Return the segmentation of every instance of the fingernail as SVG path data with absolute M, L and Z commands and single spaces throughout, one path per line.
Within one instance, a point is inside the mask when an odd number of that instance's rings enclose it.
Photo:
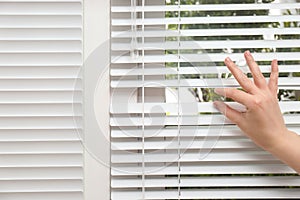
M 220 95 L 221 93 L 222 95 L 222 89 L 220 88 L 216 88 L 215 87 L 214 92 Z
M 213 104 L 214 107 L 218 108 L 219 104 L 219 102 L 218 101 L 214 101 Z
M 247 50 L 246 52 L 245 50 L 245 55 L 250 56 L 251 54 L 249 50 Z
M 225 62 L 230 62 L 232 60 L 228 57 L 226 57 Z

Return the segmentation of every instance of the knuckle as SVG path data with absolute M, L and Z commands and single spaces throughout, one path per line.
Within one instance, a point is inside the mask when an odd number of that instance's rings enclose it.
M 253 74 L 254 77 L 259 80 L 264 80 L 265 79 L 263 75 L 262 76 L 261 72 L 257 71 L 256 70 Z
M 261 98 L 257 97 L 253 100 L 253 106 L 256 107 L 261 107 L 263 103 L 263 100 Z

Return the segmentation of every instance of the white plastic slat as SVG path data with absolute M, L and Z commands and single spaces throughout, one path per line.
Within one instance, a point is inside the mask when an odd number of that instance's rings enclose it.
M 70 3 L 64 2 L 44 2 L 40 1 L 34 2 L 18 2 L 18 3 L 13 1 L 9 2 L 8 1 L 6 2 L 0 1 L 0 15 L 23 15 L 30 14 L 28 15 L 37 14 L 51 14 L 55 15 L 66 14 L 66 15 L 71 14 L 76 14 L 81 15 L 81 6 L 82 6 L 80 1 L 76 2 L 68 2 Z
M 81 98 L 82 90 L 79 73 L 82 63 L 82 5 L 82 0 L 0 0 L 0 107 L 1 112 L 0 117 L 0 199 L 15 200 L 53 199 L 62 200 L 83 200 L 83 148 L 81 142 L 82 129 L 80 123 L 82 116 L 81 108 L 82 104 Z
M 136 49 L 141 50 L 143 49 L 147 51 L 155 50 L 162 49 L 160 50 L 179 49 L 222 49 L 227 48 L 236 49 L 245 48 L 246 45 L 248 49 L 249 48 L 287 48 L 298 47 L 300 44 L 299 40 L 245 40 L 241 41 L 237 40 L 238 41 L 189 41 L 173 42 L 149 43 L 143 43 L 145 44 L 138 43 Z M 130 43 L 114 43 L 111 48 L 115 51 L 126 51 L 131 49 L 132 47 Z
M 123 31 L 112 31 L 111 35 L 114 38 L 131 38 L 132 36 L 141 37 L 146 37 L 144 38 L 151 37 L 153 38 L 158 37 L 171 37 L 178 36 L 176 37 L 195 36 L 222 36 L 239 35 L 243 35 L 247 36 L 251 35 L 255 36 L 256 35 L 299 35 L 299 28 L 244 28 L 232 28 L 218 29 L 220 28 L 212 29 L 186 29 L 178 31 L 179 30 L 174 30 L 150 29 L 143 32 L 139 30 L 135 32 L 129 30 Z
M 80 90 L 81 88 L 81 80 L 71 79 L 49 79 L 45 78 L 33 79 L 20 79 L 15 78 L 13 79 L 0 79 L 0 91 L 73 91 Z M 76 87 L 75 89 L 75 85 L 76 83 Z
M 207 53 L 205 54 L 181 54 L 181 55 L 180 59 L 176 54 L 160 55 L 147 55 L 143 57 L 143 59 L 140 57 L 136 58 L 129 56 L 124 56 L 112 57 L 112 63 L 143 63 L 141 62 L 148 63 L 153 63 L 176 62 L 214 62 L 218 61 L 223 62 L 226 57 L 230 56 L 233 61 L 234 59 L 234 61 L 243 59 L 243 55 L 239 53 L 234 53 L 230 54 L 224 53 Z M 273 53 L 253 53 L 253 57 L 254 57 L 256 61 L 272 61 L 273 59 L 284 60 L 288 61 L 291 60 L 298 60 L 299 58 L 300 53 L 298 52 L 277 52 Z
M 157 137 L 159 138 L 178 137 L 178 127 L 167 127 L 163 129 L 157 129 L 156 127 L 148 128 L 143 131 L 136 127 L 131 127 L 127 128 L 123 127 L 120 129 L 112 129 L 111 134 L 112 138 L 134 138 L 138 137 L 153 138 Z M 185 127 L 181 127 L 180 132 L 180 137 L 217 137 L 215 136 L 229 137 L 244 136 L 244 132 L 243 134 L 238 127 L 234 126 L 226 125 L 227 126 L 217 127 L 212 125 L 208 128 L 204 127 L 194 125 L 194 126 Z M 287 125 L 288 128 L 296 133 L 300 134 L 300 127 Z
M 62 28 L 12 28 L 8 28 L 2 27 L 4 28 L 0 28 L 0 40 L 8 41 L 31 40 L 39 40 L 37 41 L 46 40 L 62 40 L 66 41 L 71 40 L 81 40 L 82 35 L 81 28 L 66 28 L 68 27 Z
M 81 41 L 74 41 L 70 40 L 64 41 L 56 41 L 52 40 L 51 42 L 47 41 L 0 41 L 0 53 L 45 53 L 50 52 L 48 53 L 55 52 L 62 52 L 60 53 L 69 52 L 76 52 L 80 53 L 81 51 Z
M 197 110 L 192 111 L 188 110 L 179 112 L 186 115 L 191 114 L 196 114 L 196 112 L 208 112 L 215 113 L 220 112 L 214 107 L 212 102 L 205 102 L 197 103 L 199 102 L 179 103 L 181 104 L 175 103 L 125 103 L 119 102 L 117 103 L 113 103 L 111 104 L 111 108 L 110 110 L 112 114 L 116 114 L 137 113 L 160 113 L 164 114 L 169 113 L 178 113 L 178 106 L 182 111 L 185 108 L 193 107 L 191 108 L 197 108 Z M 279 102 L 280 107 L 282 113 L 287 112 L 296 111 L 300 111 L 300 102 L 298 101 L 288 101 L 286 102 Z M 244 106 L 234 102 L 227 102 L 227 104 L 234 108 L 238 110 L 244 110 Z M 163 109 L 158 109 L 157 110 L 151 109 L 156 106 L 161 108 Z
M 82 17 L 79 15 L 52 15 L 54 16 L 48 15 L 5 15 L 1 16 L 0 14 L 0 28 L 53 28 L 57 28 L 66 27 L 79 28 L 81 27 L 81 23 Z
M 126 116 L 118 117 L 112 117 L 110 121 L 110 125 L 114 127 L 115 126 L 122 126 L 126 127 L 135 126 L 160 126 L 183 125 L 189 126 L 194 125 L 216 125 L 233 124 L 229 120 L 222 115 L 216 115 L 201 115 L 197 116 L 197 115 L 192 116 L 186 115 L 188 116 L 183 116 L 179 121 L 176 116 L 154 117 L 130 117 Z M 292 124 L 297 125 L 300 118 L 300 115 L 296 114 L 295 115 L 291 114 L 292 115 L 284 115 L 285 123 L 287 124 L 294 125 Z
M 0 116 L 2 117 L 23 116 L 70 116 L 77 115 L 81 114 L 75 112 L 81 109 L 81 104 L 77 103 L 72 103 L 68 104 L 64 103 L 58 104 L 53 103 L 53 104 L 46 103 L 44 104 L 0 104 L 0 108 L 1 112 Z
M 1 140 L 0 142 L 9 141 L 20 141 L 18 142 L 25 141 L 23 142 L 30 141 L 73 141 L 80 140 L 81 138 L 81 134 L 80 136 L 82 130 L 78 129 L 4 129 L 0 130 L 0 136 Z
M 267 174 L 265 173 L 272 174 L 280 174 L 284 173 L 291 174 L 295 174 L 295 172 L 284 164 L 271 162 L 270 163 L 266 162 L 219 162 L 218 164 L 214 163 L 202 164 L 197 163 L 196 165 L 185 165 L 183 162 L 180 169 L 180 174 L 185 175 L 210 174 Z M 112 166 L 112 170 L 111 172 L 112 176 L 122 176 L 126 177 L 127 176 L 140 175 L 143 173 L 149 176 L 164 175 L 178 175 L 179 171 L 178 167 L 167 163 L 153 166 L 146 165 L 144 169 L 140 166 L 132 165 L 134 166 Z
M 5 92 L 0 92 L 0 103 L 72 103 L 74 102 L 77 103 L 81 101 L 75 97 L 80 97 L 82 91 L 36 91 L 34 92 L 30 91 L 26 92 L 18 91 L 13 91 L 7 92 L 9 91 Z
M 134 68 L 134 69 L 112 68 L 110 71 L 110 75 L 113 76 L 127 76 L 146 75 L 144 76 L 151 75 L 172 75 L 181 74 L 179 75 L 188 74 L 192 75 L 196 74 L 200 74 L 201 75 L 210 74 L 231 73 L 226 66 L 215 66 L 211 65 L 213 66 L 205 66 L 197 67 L 199 66 L 189 67 L 180 67 L 177 71 L 177 68 L 167 67 L 169 68 L 155 68 L 150 66 L 146 66 L 148 67 L 144 69 Z M 280 73 L 287 72 L 300 72 L 300 65 L 279 65 L 279 71 Z M 270 65 L 260 65 L 260 70 L 264 73 L 270 73 L 271 69 Z M 250 69 L 247 67 L 238 67 L 245 73 L 250 73 Z
M 161 141 L 156 140 L 150 141 L 146 141 L 143 143 L 139 141 L 114 142 L 113 140 L 111 143 L 111 149 L 114 150 L 126 151 L 127 150 L 139 150 L 143 149 L 148 150 L 153 150 L 176 149 L 202 149 L 211 148 L 211 146 L 207 147 L 205 147 L 205 143 L 207 142 L 211 142 L 216 143 L 214 147 L 214 149 L 234 149 L 238 150 L 245 149 L 252 149 L 259 148 L 252 142 L 248 140 L 250 139 L 244 139 L 226 140 L 221 138 L 216 141 L 212 140 L 211 141 L 207 140 L 200 140 L 191 138 L 189 139 L 181 139 L 181 141 L 180 145 L 175 141 L 177 140 Z
M 76 78 L 79 78 L 80 67 L 76 66 L 42 66 L 44 67 L 36 66 L 14 66 L 6 67 L 2 66 L 1 68 L 0 66 L 0 79 L 18 79 L 16 78 L 23 79 L 43 79 L 41 78 L 50 79 L 63 79 L 61 78 L 69 79 L 73 78 L 74 83 Z
M 262 188 L 256 189 L 246 188 L 244 189 L 240 188 L 236 189 L 203 189 L 199 191 L 188 190 L 181 190 L 180 199 L 224 199 L 222 198 L 230 199 L 234 198 L 245 199 L 262 199 L 266 198 L 287 199 L 285 198 L 293 199 L 297 199 L 300 194 L 300 192 L 297 188 L 291 189 L 288 188 L 284 189 L 276 189 L 278 188 L 268 189 Z M 168 190 L 166 191 L 149 191 L 145 192 L 145 199 L 178 199 L 178 190 Z M 136 191 L 117 191 L 112 193 L 112 199 L 116 199 L 121 200 L 137 198 L 142 198 L 143 196 L 142 192 Z
M 133 81 L 135 80 L 129 80 L 111 81 L 111 87 L 114 88 L 128 88 L 149 87 L 163 88 L 172 87 L 200 87 L 204 88 L 227 87 L 239 87 L 238 83 L 234 77 L 231 77 L 226 79 L 222 78 L 217 79 L 217 78 L 194 79 L 190 79 L 170 80 L 160 80 L 162 79 L 155 80 L 149 80 L 145 81 L 139 80 Z M 290 78 L 283 77 L 278 79 L 278 85 L 280 88 L 287 87 L 291 87 L 298 88 L 300 85 L 298 85 L 300 77 L 296 77 Z
M 158 5 L 149 5 L 144 7 L 140 6 L 136 6 L 135 8 L 128 6 L 112 6 L 111 9 L 112 12 L 145 12 L 153 12 L 174 11 L 226 11 L 235 10 L 233 11 L 240 10 L 258 10 L 279 9 L 293 9 L 300 8 L 300 4 L 298 3 L 286 3 L 282 2 L 284 3 L 277 3 L 269 4 L 271 3 L 261 4 L 213 4 L 191 5 L 179 5 L 181 6 L 173 5 L 164 6 Z
M 144 156 L 140 154 L 136 153 L 122 153 L 114 152 L 111 158 L 112 163 L 128 164 L 129 163 L 142 163 L 143 161 L 146 163 L 162 163 L 182 162 L 180 163 L 187 162 L 208 162 L 206 161 L 212 162 L 223 161 L 221 162 L 228 161 L 226 162 L 235 161 L 258 161 L 276 160 L 276 158 L 265 152 L 261 151 L 257 151 L 239 150 L 238 152 L 234 151 L 224 151 L 220 150 L 219 152 L 211 151 L 205 158 L 201 158 L 201 151 L 199 150 L 195 152 L 189 152 L 185 151 L 181 154 L 180 159 L 177 152 L 163 153 L 158 151 L 157 153 L 146 153 Z
M 233 187 L 265 186 L 299 186 L 300 178 L 296 176 L 279 176 L 275 177 L 261 176 L 244 176 L 236 177 L 238 176 L 228 177 L 224 176 L 218 177 L 210 177 L 182 177 L 180 183 L 178 183 L 178 179 L 170 177 L 171 178 L 150 178 L 145 180 L 145 187 L 149 188 L 154 187 L 179 187 L 177 186 L 184 187 Z M 112 181 L 112 188 L 133 188 L 142 187 L 142 181 L 139 179 L 116 179 Z
M 18 2 L 16 3 L 23 2 L 37 3 L 44 2 L 56 2 L 61 3 L 65 2 L 69 3 L 74 2 L 82 2 L 82 0 L 1 0 L 0 2 L 5 2 L 9 3 L 14 2 Z
M 0 163 L 2 167 L 20 167 L 24 166 L 24 162 L 26 165 L 33 166 L 48 166 L 46 167 L 57 166 L 58 161 L 62 166 L 79 166 L 81 165 L 82 155 L 79 153 L 69 153 L 50 154 L 44 153 L 32 154 L 27 154 L 23 153 L 19 154 L 0 154 Z
M 11 192 L 24 192 L 29 191 L 44 192 L 49 191 L 47 192 L 62 191 L 82 191 L 81 187 L 81 183 L 82 184 L 80 180 L 25 180 L 16 182 L 14 181 L 1 181 L 0 179 L 0 183 L 2 186 L 0 189 L 0 193 Z
M 245 4 L 241 1 L 204 4 L 182 5 L 160 5 L 154 1 L 150 4 L 146 1 L 134 7 L 131 2 L 121 2 L 114 0 L 111 8 L 112 18 L 111 23 L 112 27 L 110 83 L 113 96 L 110 107 L 111 145 L 111 198 L 116 200 L 127 199 L 271 199 L 297 199 L 300 195 L 299 190 L 300 180 L 293 170 L 273 156 L 255 145 L 241 130 L 217 111 L 211 102 L 190 102 L 180 101 L 175 98 L 181 95 L 180 91 L 195 88 L 240 87 L 226 67 L 220 64 L 228 56 L 246 73 L 250 73 L 240 50 L 252 49 L 255 61 L 260 61 L 262 73 L 270 73 L 270 61 L 277 59 L 280 65 L 279 90 L 296 90 L 296 97 L 300 86 L 298 75 L 300 69 L 298 63 L 300 54 L 298 50 L 299 42 L 295 39 L 299 34 L 299 28 L 294 26 L 300 19 L 296 12 L 300 4 L 280 1 L 280 3 L 253 3 Z M 299 118 L 299 104 L 298 100 L 279 102 L 288 129 L 300 133 Z M 177 95 L 172 101 L 165 93 L 174 88 Z M 240 110 L 246 109 L 238 103 L 226 102 L 231 106 Z M 183 14 L 178 17 L 165 17 L 168 11 Z M 200 18 L 195 15 L 203 11 L 211 14 Z M 219 15 L 227 11 L 233 15 L 223 16 Z M 261 14 L 250 14 L 246 16 L 244 11 Z M 234 28 L 221 28 L 231 24 Z M 202 27 L 197 25 L 208 25 L 212 28 Z M 241 36 L 240 40 L 230 36 Z M 284 22 L 292 22 L 290 27 Z M 176 28 L 169 26 L 181 24 Z M 286 15 L 287 9 L 292 12 Z M 133 55 L 136 50 L 139 55 Z M 170 64 L 175 67 L 166 67 Z M 218 15 L 214 15 L 214 10 Z
M 293 16 L 289 15 L 284 15 L 272 16 L 268 15 L 270 16 L 234 16 L 230 17 L 226 16 L 218 17 L 181 17 L 180 20 L 180 24 L 207 24 L 238 23 L 254 23 L 279 22 L 296 21 L 300 21 L 300 16 L 296 15 Z M 179 24 L 179 18 L 146 18 L 142 20 L 141 19 L 137 19 L 134 21 L 130 19 L 112 19 L 112 26 L 129 26 L 134 23 L 137 25 L 160 25 L 175 24 Z
M 0 53 L 1 66 L 2 65 L 44 65 L 60 65 L 58 64 L 67 65 L 76 65 L 81 64 L 82 61 L 81 54 L 82 53 L 74 52 L 67 53 L 69 52 L 61 53 L 57 52 L 49 53 L 42 53 L 34 52 L 32 53 Z
M 60 128 L 70 128 L 68 127 L 76 128 L 80 128 L 80 126 L 79 121 L 81 117 L 79 116 L 44 116 L 36 116 L 28 117 L 24 116 L 18 117 L 13 116 L 11 117 L 1 117 L 0 124 L 0 129 L 25 128 L 23 129 L 35 127 L 36 128 L 49 128 L 53 127 Z
M 37 141 L 17 142 L 9 142 L 3 141 L 5 142 L 1 142 L 0 153 L 1 154 L 22 154 L 47 153 L 82 153 L 82 148 L 80 144 L 80 141 L 45 141 L 41 142 Z M 81 166 L 80 162 L 82 161 L 80 160 L 77 161 L 77 166 Z M 30 165 L 30 164 L 26 162 L 23 162 L 23 166 Z M 58 161 L 56 164 L 58 167 L 60 164 Z M 41 163 L 37 165 L 42 165 L 42 163 Z M 43 167 L 47 167 L 47 164 L 46 166 Z M 66 159 L 68 159 L 67 156 Z
M 0 171 L 0 180 L 41 180 L 62 179 L 83 179 L 83 170 L 82 168 L 77 166 L 67 167 L 60 166 L 60 167 L 55 166 L 43 167 L 31 167 L 27 166 L 29 167 L 2 167 Z
M 84 198 L 83 193 L 82 191 L 50 191 L 36 192 L 32 190 L 30 191 L 23 191 L 8 193 L 0 193 L 0 197 L 1 199 L 10 200 L 41 200 L 39 199 L 48 200 L 54 200 L 52 199 L 59 200 L 81 200 Z

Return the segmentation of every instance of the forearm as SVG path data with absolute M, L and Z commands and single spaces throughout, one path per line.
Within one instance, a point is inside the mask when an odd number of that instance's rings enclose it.
M 267 150 L 282 161 L 294 169 L 299 175 L 300 173 L 300 136 L 295 133 L 291 131 L 287 131 L 284 137 L 283 137 L 280 142 L 279 140 L 277 145 L 269 149 L 265 149 Z

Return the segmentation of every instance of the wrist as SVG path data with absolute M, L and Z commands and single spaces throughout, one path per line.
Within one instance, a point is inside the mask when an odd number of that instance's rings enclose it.
M 267 148 L 264 149 L 275 155 L 276 155 L 280 152 L 284 151 L 288 146 L 291 142 L 291 141 L 295 139 L 296 138 L 294 137 L 298 135 L 291 131 L 290 131 L 287 129 L 285 130 L 279 134 L 278 135 L 278 136 L 273 144 Z

